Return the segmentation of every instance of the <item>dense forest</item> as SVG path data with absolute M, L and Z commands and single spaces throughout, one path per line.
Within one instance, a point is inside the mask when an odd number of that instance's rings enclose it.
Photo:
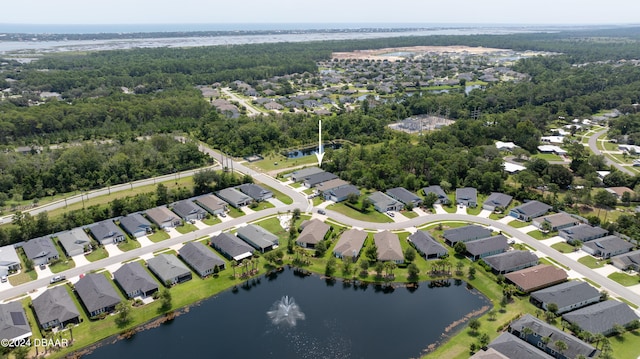
M 34 156 L 33 163 L 11 153 L 2 157 L 3 174 L 0 191 L 27 199 L 62 192 L 122 182 L 178 169 L 169 164 L 183 163 L 202 164 L 192 149 L 169 149 L 156 158 L 151 155 L 160 151 L 149 141 L 129 142 L 136 137 L 158 133 L 185 132 L 234 156 L 275 153 L 287 148 L 316 142 L 318 116 L 305 112 L 249 117 L 228 118 L 215 110 L 194 86 L 220 82 L 227 85 L 237 80 L 251 84 L 270 77 L 305 73 L 318 74 L 317 62 L 329 60 L 331 52 L 416 45 L 464 45 L 554 52 L 558 55 L 521 59 L 512 68 L 528 76 L 528 80 L 497 83 L 469 92 L 401 94 L 348 110 L 342 107 L 322 119 L 325 140 L 342 139 L 352 142 L 341 151 L 327 151 L 326 168 L 359 186 L 381 190 L 400 185 L 415 190 L 432 183 L 448 187 L 475 186 L 483 193 L 502 190 L 522 199 L 547 195 L 555 207 L 573 211 L 576 204 L 604 204 L 608 198 L 593 198 L 589 192 L 597 183 L 596 170 L 608 169 L 601 157 L 588 155 L 581 145 L 569 150 L 570 168 L 531 159 L 527 170 L 508 181 L 502 169 L 502 158 L 493 145 L 496 140 L 513 141 L 523 149 L 522 157 L 535 153 L 540 139 L 559 118 L 584 118 L 617 108 L 624 116 L 611 121 L 611 135 L 636 144 L 640 133 L 635 104 L 640 103 L 640 30 L 636 28 L 613 29 L 533 34 L 408 37 L 361 40 L 227 46 L 178 49 L 166 48 L 51 55 L 25 65 L 9 60 L 0 74 L 0 88 L 21 96 L 0 102 L 0 142 L 5 145 L 58 143 L 77 140 L 116 139 L 122 148 L 100 148 L 96 145 Z M 456 122 L 450 127 L 419 137 L 389 131 L 387 124 L 416 114 L 445 113 Z M 58 91 L 64 100 L 30 106 L 29 96 L 36 91 Z M 638 237 L 639 220 L 629 215 L 614 228 Z M 604 182 L 634 188 L 639 184 L 637 179 L 615 172 Z M 546 195 L 532 190 L 540 185 L 549 189 Z M 562 202 L 556 199 L 559 190 L 568 191 Z M 583 190 L 568 189 L 578 183 Z
M 42 152 L 25 155 L 14 152 L 0 153 L 0 200 L 2 207 L 8 198 L 18 201 L 25 200 L 35 200 L 47 196 L 79 190 L 83 191 L 132 181 L 199 167 L 208 163 L 208 157 L 199 151 L 195 143 L 188 142 L 183 144 L 167 136 L 156 135 L 147 140 L 128 140 L 121 142 L 108 141 L 101 143 L 80 143 L 61 149 L 46 150 Z

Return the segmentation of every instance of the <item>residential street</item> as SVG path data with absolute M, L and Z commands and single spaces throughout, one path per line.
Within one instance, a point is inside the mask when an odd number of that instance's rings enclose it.
M 633 291 L 608 278 L 599 271 L 593 270 L 524 233 L 522 229 L 518 229 L 510 226 L 503 221 L 497 221 L 481 216 L 475 216 L 462 213 L 440 213 L 421 216 L 405 220 L 401 222 L 383 223 L 373 223 L 356 220 L 331 210 L 326 210 L 326 216 L 336 221 L 353 227 L 383 230 L 407 230 L 414 231 L 416 227 L 420 227 L 426 224 L 447 221 L 464 221 L 482 224 L 493 228 L 517 239 L 582 276 L 587 278 L 601 286 L 600 290 L 606 290 L 614 296 L 622 297 L 630 302 L 640 306 L 640 294 Z M 281 206 L 247 214 L 238 218 L 227 218 L 224 222 L 165 240 L 84 265 L 59 273 L 69 278 L 118 264 L 139 257 L 148 257 L 154 252 L 202 237 L 271 215 L 292 211 L 297 208 L 304 212 L 309 212 L 316 216 L 315 209 L 305 195 L 275 179 L 265 174 L 259 173 L 235 161 L 232 168 L 239 173 L 251 175 L 254 179 L 276 189 L 293 199 L 293 204 L 286 206 Z M 0 300 L 4 300 L 17 297 L 41 288 L 47 288 L 51 276 L 46 276 L 33 281 L 0 291 Z M 200 149 L 222 163 L 222 154 L 202 145 Z M 150 179 L 147 183 L 154 183 L 158 179 Z

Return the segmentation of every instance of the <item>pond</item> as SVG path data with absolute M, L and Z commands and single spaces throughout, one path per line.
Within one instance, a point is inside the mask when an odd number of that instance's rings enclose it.
M 318 147 L 317 146 L 296 150 L 283 153 L 283 155 L 289 159 L 294 159 L 302 157 L 311 155 L 318 151 Z M 323 144 L 323 149 L 325 150 L 329 148 L 334 149 L 338 149 L 342 147 L 342 144 L 338 143 L 333 143 L 329 144 Z
M 400 287 L 388 290 L 380 286 L 347 285 L 338 281 L 331 284 L 316 275 L 302 276 L 288 268 L 279 274 L 251 281 L 234 291 L 228 291 L 203 301 L 167 324 L 135 334 L 132 338 L 98 347 L 88 358 L 131 358 L 135 357 L 172 358 L 214 357 L 279 358 L 406 358 L 419 356 L 429 345 L 441 341 L 446 327 L 491 304 L 486 298 L 474 290 L 469 290 L 464 282 L 451 280 L 448 285 L 436 287 L 423 282 L 416 290 Z M 288 307 L 284 295 L 294 300 L 297 307 Z M 266 313 L 273 309 L 274 304 L 281 304 L 271 316 Z M 451 334 L 462 327 L 465 323 L 453 328 Z

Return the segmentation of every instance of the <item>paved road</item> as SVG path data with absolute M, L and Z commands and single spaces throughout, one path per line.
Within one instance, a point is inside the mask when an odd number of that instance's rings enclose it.
M 221 90 L 225 95 L 229 96 L 231 100 L 238 102 L 240 105 L 245 107 L 247 111 L 249 116 L 255 116 L 263 114 L 255 108 L 254 108 L 252 104 L 250 103 L 245 99 L 241 98 L 229 90 L 231 89 L 227 87 L 228 88 L 222 88 Z
M 326 210 L 327 216 L 341 223 L 366 229 L 397 230 L 421 226 L 425 224 L 446 221 L 463 221 L 474 222 L 490 226 L 520 240 L 538 251 L 596 283 L 613 295 L 622 297 L 635 304 L 640 306 L 640 295 L 610 279 L 571 259 L 515 228 L 503 223 L 486 218 L 463 214 L 434 214 L 409 219 L 400 223 L 375 223 L 359 221 L 331 210 Z M 310 213 L 314 209 L 304 194 L 300 193 L 269 176 L 255 171 L 235 161 L 232 168 L 239 173 L 251 175 L 254 179 L 278 190 L 293 199 L 293 204 L 284 207 L 267 209 L 240 217 L 177 237 L 100 260 L 81 267 L 75 268 L 59 273 L 65 275 L 69 278 L 85 273 L 129 260 L 175 245 L 231 228 L 242 223 L 253 221 L 273 214 L 291 211 L 297 208 Z M 0 292 L 0 300 L 12 298 L 48 285 L 51 277 L 47 276 Z M 201 144 L 200 149 L 222 163 L 222 154 Z
M 604 155 L 598 148 L 597 144 L 599 137 L 607 133 L 608 129 L 604 129 L 593 134 L 589 139 L 588 144 L 591 151 L 597 155 Z M 604 156 L 605 160 L 607 164 L 612 165 L 619 170 L 632 176 L 636 175 L 635 173 L 624 166 L 612 160 L 606 156 Z

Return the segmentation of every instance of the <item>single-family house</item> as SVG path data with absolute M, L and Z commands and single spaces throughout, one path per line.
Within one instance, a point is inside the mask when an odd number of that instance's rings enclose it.
M 451 202 L 450 201 L 444 190 L 438 185 L 432 185 L 434 186 L 430 186 L 423 188 L 423 192 L 426 197 L 429 193 L 434 193 L 437 197 L 435 204 L 448 204 Z
M 627 192 L 631 195 L 632 199 L 634 195 L 635 194 L 633 190 L 627 187 L 609 187 L 604 189 L 606 190 L 606 191 L 612 194 L 619 200 L 621 200 L 625 192 Z
M 146 219 L 139 213 L 134 213 L 120 218 L 120 225 L 124 230 L 126 232 L 134 238 L 138 238 L 152 233 L 151 223 Z
M 32 336 L 32 332 L 24 309 L 19 301 L 15 301 L 4 304 L 0 304 L 0 338 L 15 342 Z
M 265 189 L 258 185 L 251 183 L 246 183 L 238 186 L 237 187 L 241 192 L 247 195 L 257 202 L 264 201 L 273 197 L 273 192 Z
M 520 148 L 515 143 L 511 142 L 507 142 L 497 141 L 495 144 L 497 149 L 503 151 L 509 151 L 509 152 L 516 148 Z
M 379 191 L 369 194 L 369 199 L 372 203 L 375 209 L 380 212 L 395 211 L 399 211 L 403 209 L 404 205 L 400 202 Z
M 514 208 L 510 211 L 509 215 L 515 218 L 526 222 L 543 215 L 547 213 L 552 207 L 544 203 L 534 200 L 532 200 Z
M 235 208 L 243 207 L 251 203 L 252 201 L 251 197 L 248 196 L 238 190 L 234 188 L 226 188 L 216 192 L 216 195 L 228 203 Z
M 595 334 L 609 335 L 613 333 L 615 325 L 620 325 L 624 327 L 628 326 L 633 321 L 639 319 L 638 314 L 625 303 L 615 300 L 606 300 L 565 314 L 561 317 L 566 321 L 577 326 L 583 330 Z
M 464 188 L 456 188 L 456 201 L 457 205 L 462 205 L 468 207 L 477 207 L 477 189 L 470 187 L 466 187 Z
M 332 180 L 338 178 L 335 174 L 328 172 L 323 172 L 316 173 L 308 176 L 304 179 L 303 184 L 306 188 L 311 188 L 321 183 Z
M 109 244 L 122 242 L 126 239 L 125 235 L 115 223 L 110 219 L 99 222 L 89 227 L 89 231 L 93 237 L 98 243 L 105 244 Z
M 512 358 L 523 359 L 553 359 L 553 357 L 540 350 L 534 346 L 529 344 L 508 332 L 503 332 L 488 345 L 488 349 L 484 352 L 480 351 L 470 358 L 477 359 L 508 359 Z M 486 357 L 481 356 L 477 357 L 475 356 L 479 353 L 487 353 Z
M 253 248 L 240 239 L 235 234 L 224 232 L 216 236 L 210 238 L 210 245 L 230 260 L 234 260 L 239 261 L 245 258 L 251 257 L 253 252 Z
M 216 267 L 220 270 L 224 269 L 225 263 L 223 259 L 221 258 L 204 244 L 200 242 L 188 242 L 178 250 L 179 255 L 199 276 L 203 278 L 209 275 L 216 273 Z
M 145 211 L 145 215 L 155 224 L 161 229 L 167 228 L 171 228 L 177 226 L 181 224 L 180 218 L 174 213 L 164 206 L 159 206 Z
M 469 254 L 472 260 L 476 260 L 493 255 L 499 254 L 504 252 L 509 246 L 507 238 L 501 234 L 499 235 L 470 241 L 466 242 L 466 250 Z
M 412 234 L 408 237 L 408 241 L 414 246 L 418 253 L 426 259 L 436 259 L 444 256 L 449 253 L 447 249 L 435 239 L 426 231 L 419 230 Z
M 58 234 L 58 240 L 61 246 L 65 252 L 67 256 L 71 256 L 82 255 L 89 249 L 91 245 L 91 241 L 87 234 L 80 228 L 74 228 L 74 229 Z
M 526 167 L 521 165 L 510 162 L 504 162 L 502 168 L 503 166 L 504 171 L 510 174 L 515 174 L 520 172 L 526 170 Z
M 59 258 L 59 254 L 51 238 L 47 236 L 35 238 L 24 243 L 22 247 L 24 251 L 27 258 L 32 261 L 35 266 L 48 263 L 53 260 L 57 260 Z
M 633 244 L 616 236 L 611 235 L 590 241 L 583 244 L 582 250 L 594 256 L 606 259 L 629 252 L 634 248 Z
M 219 215 L 227 211 L 227 203 L 223 200 L 219 198 L 212 194 L 205 194 L 195 198 L 195 203 L 203 208 L 213 215 Z
M 483 204 L 483 209 L 488 210 L 494 212 L 501 212 L 505 210 L 510 204 L 513 198 L 512 196 L 503 193 L 493 192 L 485 201 Z
M 185 282 L 192 279 L 192 273 L 183 262 L 182 262 L 173 254 L 161 254 L 147 260 L 147 266 L 160 280 L 164 285 L 168 286 Z
M 56 286 L 50 288 L 32 300 L 32 304 L 39 326 L 43 329 L 48 329 L 56 327 L 60 329 L 65 328 L 67 324 L 78 324 L 80 321 L 80 314 L 78 309 L 65 286 Z
M 580 225 L 564 228 L 559 230 L 559 236 L 564 239 L 569 243 L 572 244 L 577 241 L 585 242 L 606 236 L 608 233 L 608 231 L 600 227 L 596 227 L 586 224 L 578 224 Z
M 521 291 L 527 293 L 555 285 L 566 281 L 568 277 L 567 273 L 563 269 L 550 265 L 542 264 L 506 274 L 505 278 L 516 286 Z
M 204 219 L 206 215 L 206 211 L 202 208 L 197 205 L 190 199 L 183 200 L 173 203 L 172 207 L 172 211 L 185 221 L 198 220 Z
M 141 263 L 136 261 L 137 262 L 130 262 L 123 265 L 117 270 L 113 274 L 115 281 L 129 299 L 138 296 L 147 297 L 152 295 L 159 290 L 158 284 L 144 268 Z
M 360 190 L 356 186 L 349 184 L 347 185 L 330 189 L 323 192 L 323 196 L 325 200 L 329 200 L 337 203 L 348 199 L 350 195 L 355 195 L 359 197 L 361 194 Z
M 566 213 L 557 213 L 553 214 L 544 216 L 533 219 L 532 224 L 536 227 L 540 229 L 544 229 L 544 223 L 548 223 L 550 231 L 557 231 L 561 229 L 573 227 L 583 222 L 579 219 L 574 217 Z
M 397 200 L 404 204 L 408 208 L 418 207 L 423 203 L 422 199 L 415 194 L 402 187 L 395 187 L 397 188 L 392 188 L 386 191 L 386 194 L 392 198 Z
M 601 295 L 599 291 L 586 282 L 573 280 L 533 292 L 530 296 L 530 301 L 535 305 L 540 307 L 545 310 L 548 310 L 548 305 L 554 303 L 558 308 L 557 313 L 560 314 L 574 310 L 600 301 Z
M 5 276 L 20 269 L 21 263 L 18 255 L 14 246 L 12 245 L 8 245 L 6 246 L 0 247 L 0 276 Z
M 304 181 L 304 179 L 311 175 L 323 172 L 325 171 L 323 170 L 318 167 L 308 167 L 292 172 L 290 176 L 291 180 L 296 183 Z
M 539 261 L 538 257 L 530 251 L 526 250 L 513 250 L 483 258 L 484 262 L 490 266 L 495 273 L 500 274 L 504 274 L 527 268 L 537 265 Z
M 340 258 L 351 257 L 354 261 L 358 259 L 362 248 L 367 237 L 367 233 L 361 230 L 357 229 L 350 229 L 343 232 L 334 248 L 333 253 L 334 257 Z
M 611 264 L 618 268 L 622 270 L 627 270 L 631 269 L 640 272 L 640 250 L 636 250 L 631 252 L 615 256 L 611 258 Z
M 315 188 L 318 192 L 322 194 L 326 191 L 336 188 L 342 187 L 350 184 L 346 181 L 339 178 L 337 178 L 332 180 L 320 183 L 315 186 Z
M 404 255 L 399 240 L 398 235 L 387 230 L 386 231 L 375 233 L 374 236 L 374 242 L 377 248 L 377 260 L 382 262 L 391 261 L 401 265 L 404 261 Z
M 265 229 L 259 226 L 252 224 L 248 224 L 248 225 L 240 227 L 236 230 L 236 235 L 241 239 L 256 249 L 263 253 L 272 249 L 277 248 L 279 241 L 278 237 Z
M 581 355 L 587 358 L 596 358 L 598 354 L 598 350 L 591 345 L 579 339 L 548 323 L 529 314 L 527 314 L 510 323 L 508 330 L 512 334 L 545 352 L 557 359 L 566 359 L 575 358 Z M 559 348 L 556 344 L 559 340 L 566 344 L 566 349 Z
M 90 317 L 94 317 L 102 313 L 109 313 L 115 310 L 116 305 L 123 300 L 118 294 L 109 280 L 103 273 L 89 273 L 81 277 L 76 283 L 74 288 Z
M 319 243 L 324 240 L 331 227 L 327 224 L 315 218 L 310 220 L 304 221 L 301 225 L 302 231 L 295 243 L 305 248 L 313 248 Z
M 492 233 L 489 229 L 475 224 L 449 229 L 444 231 L 443 236 L 446 244 L 453 247 L 457 242 L 468 242 L 474 240 L 490 237 Z

